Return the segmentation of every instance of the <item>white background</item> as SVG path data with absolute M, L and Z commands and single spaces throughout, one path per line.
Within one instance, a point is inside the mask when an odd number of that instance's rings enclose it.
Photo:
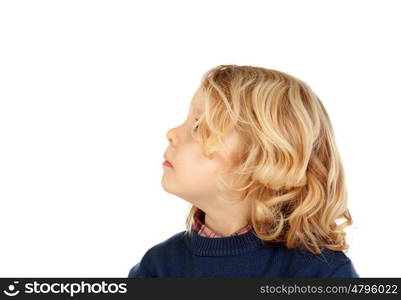
M 287 72 L 307 82 L 323 102 L 330 115 L 346 173 L 350 210 L 355 222 L 350 235 L 351 247 L 348 253 L 361 277 L 401 277 L 400 208 L 400 107 L 400 34 L 399 1 L 151 1 L 0 1 L 0 277 L 126 277 L 130 269 L 150 247 L 185 229 L 184 223 L 189 203 L 164 191 L 161 186 L 163 153 L 168 145 L 166 131 L 185 121 L 190 101 L 204 72 L 219 64 L 255 65 Z

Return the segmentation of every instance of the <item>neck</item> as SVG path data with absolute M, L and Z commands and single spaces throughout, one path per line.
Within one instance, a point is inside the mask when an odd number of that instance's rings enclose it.
M 228 216 L 220 215 L 216 218 L 209 214 L 205 214 L 205 222 L 204 220 L 205 225 L 219 235 L 224 237 L 229 236 L 241 228 L 249 224 L 248 220 L 241 216 L 231 216 L 233 215 Z

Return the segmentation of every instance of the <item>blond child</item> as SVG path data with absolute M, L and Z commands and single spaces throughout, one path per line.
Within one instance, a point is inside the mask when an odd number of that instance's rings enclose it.
M 345 240 L 344 228 L 352 224 L 352 219 L 347 206 L 347 194 L 344 171 L 330 119 L 320 99 L 305 82 L 281 71 L 252 66 L 220 65 L 211 69 L 202 77 L 200 86 L 193 96 L 187 118 L 183 124 L 168 131 L 169 146 L 166 151 L 162 184 L 164 190 L 189 202 L 191 206 L 186 221 L 186 230 L 178 233 L 147 250 L 141 260 L 129 270 L 128 277 L 359 277 L 351 261 L 343 251 L 349 248 Z

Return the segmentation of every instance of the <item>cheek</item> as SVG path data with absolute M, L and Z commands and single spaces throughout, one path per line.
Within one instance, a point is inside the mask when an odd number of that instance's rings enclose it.
M 180 185 L 189 189 L 210 189 L 214 188 L 215 184 L 216 171 L 218 166 L 215 159 L 211 160 L 202 155 L 199 145 L 194 145 L 194 146 L 183 149 L 178 158 L 177 156 L 177 165 L 174 170 L 176 177 L 177 181 L 179 181 Z
M 180 178 L 188 184 L 193 186 L 194 185 L 200 185 L 200 184 L 204 185 L 212 182 L 215 177 L 216 165 L 215 161 L 207 159 L 201 155 L 197 156 L 194 156 L 186 158 L 178 171 Z

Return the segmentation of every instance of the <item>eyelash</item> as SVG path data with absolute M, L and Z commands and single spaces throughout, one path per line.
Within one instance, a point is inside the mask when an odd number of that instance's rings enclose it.
M 196 127 L 195 125 L 194 131 L 196 131 L 198 129 L 199 125 L 197 125 Z M 199 119 L 195 119 L 196 123 Z M 196 128 L 196 129 L 195 130 L 195 128 Z

